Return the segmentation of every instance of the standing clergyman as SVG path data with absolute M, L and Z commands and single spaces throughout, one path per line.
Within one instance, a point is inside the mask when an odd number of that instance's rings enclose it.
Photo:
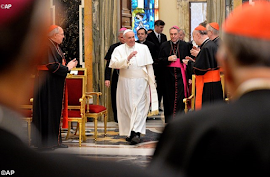
M 147 46 L 139 43 L 135 43 L 135 39 L 134 34 L 132 30 L 126 30 L 124 33 L 124 38 L 126 43 L 119 46 L 115 49 L 112 55 L 109 67 L 114 68 L 119 68 L 120 71 L 117 89 L 117 107 L 118 111 L 119 133 L 120 135 L 129 136 L 126 140 L 131 142 L 131 144 L 136 144 L 140 142 L 140 134 L 146 134 L 146 120 L 149 109 L 149 105 L 151 100 L 151 112 L 157 114 L 158 112 L 158 106 L 157 95 L 155 86 L 154 81 L 155 83 L 153 68 L 152 66 L 153 60 Z M 151 93 L 151 99 L 150 96 L 150 91 Z

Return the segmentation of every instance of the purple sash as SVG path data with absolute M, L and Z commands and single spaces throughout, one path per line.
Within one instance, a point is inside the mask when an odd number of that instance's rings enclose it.
M 182 63 L 181 63 L 179 58 L 176 58 L 178 59 L 174 62 L 170 62 L 172 63 L 166 66 L 169 67 L 176 67 L 181 69 L 182 79 L 183 77 L 184 91 L 185 97 L 187 97 L 187 82 L 185 70 L 186 70 L 186 65 Z

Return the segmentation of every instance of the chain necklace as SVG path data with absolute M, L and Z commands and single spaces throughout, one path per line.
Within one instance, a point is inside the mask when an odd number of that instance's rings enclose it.
M 51 39 L 49 39 L 50 41 L 56 49 L 57 53 L 63 58 L 61 59 L 65 59 L 64 55 L 60 48 L 57 46 L 55 44 Z
M 177 47 L 176 52 L 174 51 L 173 42 L 171 40 L 170 43 L 173 54 L 177 56 L 179 46 L 176 42 Z M 177 40 L 177 42 L 178 42 L 178 41 Z

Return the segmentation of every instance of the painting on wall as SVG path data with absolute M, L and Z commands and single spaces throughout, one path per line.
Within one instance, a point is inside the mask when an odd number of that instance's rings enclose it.
M 145 28 L 146 30 L 153 29 L 154 29 L 154 23 L 158 18 L 158 0 L 133 0 L 131 1 L 132 19 L 132 30 L 134 31 L 136 40 L 138 39 L 137 36 L 137 30 L 141 28 Z

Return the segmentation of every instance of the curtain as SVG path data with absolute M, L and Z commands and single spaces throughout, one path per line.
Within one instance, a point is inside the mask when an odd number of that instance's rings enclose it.
M 98 92 L 102 92 L 101 100 L 100 104 L 104 105 L 108 110 L 108 121 L 113 121 L 113 114 L 111 106 L 110 93 L 110 88 L 105 87 L 104 80 L 104 74 L 105 70 L 106 60 L 104 60 L 106 53 L 110 46 L 117 41 L 117 28 L 118 22 L 117 18 L 118 18 L 117 14 L 119 6 L 118 1 L 96 0 L 92 0 L 93 6 L 93 91 Z
M 226 9 L 225 0 L 207 0 L 207 23 L 216 22 L 221 26 L 222 24 L 225 19 L 225 13 Z

